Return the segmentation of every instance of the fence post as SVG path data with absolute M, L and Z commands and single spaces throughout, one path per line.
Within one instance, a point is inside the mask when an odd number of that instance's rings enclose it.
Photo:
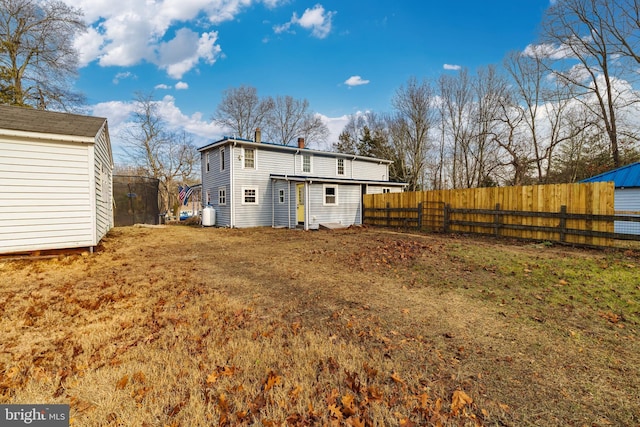
M 559 227 L 560 229 L 560 242 L 565 242 L 566 240 L 566 223 L 567 219 L 566 216 L 567 212 L 567 208 L 566 205 L 562 205 L 560 211 L 561 214 Z
M 500 234 L 501 216 L 499 212 L 494 212 L 494 234 L 496 238 L 500 236 Z M 498 202 L 495 206 L 495 211 L 500 211 L 501 206 Z
M 423 202 L 419 202 L 418 205 L 418 230 L 422 230 L 423 226 Z
M 449 228 L 450 212 L 449 213 L 450 205 L 448 204 L 444 204 L 443 223 L 443 230 L 444 234 L 449 232 Z
M 389 227 L 390 227 L 390 204 L 388 201 L 386 204 L 386 226 Z

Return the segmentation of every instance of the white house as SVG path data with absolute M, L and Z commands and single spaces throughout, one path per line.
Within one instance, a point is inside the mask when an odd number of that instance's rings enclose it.
M 93 249 L 113 226 L 112 187 L 113 162 L 107 120 L 103 118 L 0 105 L 0 253 L 13 253 L 84 247 Z
M 402 191 L 406 184 L 389 181 L 389 160 L 315 150 L 304 148 L 304 139 L 299 139 L 297 147 L 261 142 L 258 130 L 254 140 L 226 137 L 201 148 L 203 205 L 211 205 L 215 211 L 215 226 L 246 227 L 264 226 L 312 229 L 318 228 L 323 224 L 329 226 L 362 224 L 363 200 L 364 194 Z
M 616 214 L 627 215 L 640 216 L 640 162 L 636 162 L 586 179 L 580 182 L 614 182 L 614 206 Z M 628 221 L 614 221 L 614 228 L 616 233 L 635 234 L 640 234 L 640 223 Z

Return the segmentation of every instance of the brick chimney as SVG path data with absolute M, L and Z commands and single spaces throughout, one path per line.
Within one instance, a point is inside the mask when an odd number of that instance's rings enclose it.
M 304 138 L 300 137 L 298 139 L 298 148 L 305 148 L 305 142 Z
M 255 130 L 254 142 L 259 143 L 261 143 L 261 131 L 259 127 Z

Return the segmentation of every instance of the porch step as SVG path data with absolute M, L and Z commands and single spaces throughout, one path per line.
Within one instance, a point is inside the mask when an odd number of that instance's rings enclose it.
M 319 226 L 320 229 L 333 230 L 338 229 L 342 229 L 347 228 L 347 226 L 343 224 L 339 223 L 320 223 Z

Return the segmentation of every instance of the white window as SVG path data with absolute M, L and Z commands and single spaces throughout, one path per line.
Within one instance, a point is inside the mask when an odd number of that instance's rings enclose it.
M 337 175 L 345 175 L 345 171 L 344 160 L 343 158 L 338 158 L 337 161 Z
M 284 189 L 280 189 L 279 192 L 279 202 L 280 204 L 284 204 L 285 202 L 285 191 Z
M 322 187 L 324 187 L 324 199 L 323 204 L 326 205 L 338 205 L 338 186 L 336 185 L 330 185 L 326 184 Z
M 390 188 L 383 188 L 383 192 L 384 194 L 389 193 L 390 193 Z
M 307 173 L 311 173 L 312 168 L 311 167 L 311 155 L 305 153 L 302 157 L 302 172 Z
M 224 171 L 225 169 L 225 151 L 224 147 L 221 147 L 219 152 L 220 158 L 220 171 Z
M 244 151 L 244 160 L 243 167 L 246 169 L 255 169 L 255 149 L 251 148 L 245 148 Z
M 218 190 L 218 204 L 221 205 L 226 205 L 226 187 L 220 187 Z
M 211 204 L 211 190 L 207 190 L 206 193 L 206 204 L 209 205 Z
M 242 204 L 245 205 L 257 205 L 259 204 L 258 195 L 258 188 L 256 187 L 242 187 Z
M 210 154 L 208 151 L 206 154 L 206 172 L 209 172 L 210 170 Z

